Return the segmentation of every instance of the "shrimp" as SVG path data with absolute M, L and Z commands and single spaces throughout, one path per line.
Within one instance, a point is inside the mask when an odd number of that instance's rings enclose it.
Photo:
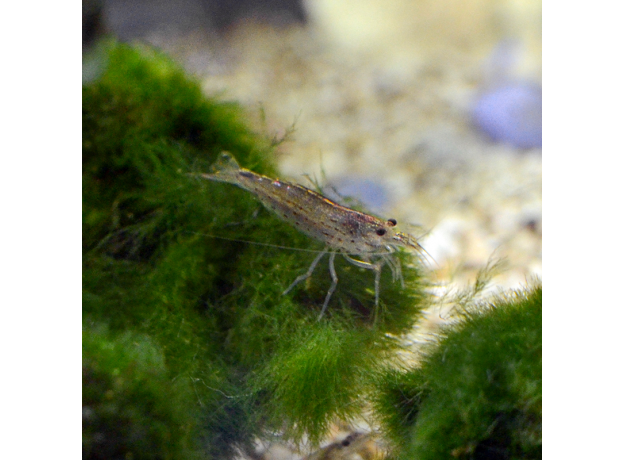
M 288 294 L 296 285 L 310 277 L 322 257 L 329 253 L 329 267 L 332 283 L 326 295 L 319 319 L 321 319 L 338 284 L 338 278 L 334 264 L 336 254 L 340 253 L 347 261 L 360 268 L 375 271 L 375 306 L 379 305 L 379 293 L 381 269 L 386 264 L 391 268 L 394 282 L 399 278 L 403 286 L 400 262 L 391 256 L 400 246 L 425 251 L 412 235 L 396 231 L 397 220 L 393 219 L 384 220 L 340 205 L 314 191 L 300 185 L 270 178 L 241 167 L 229 153 L 223 151 L 213 166 L 210 174 L 193 174 L 205 179 L 233 184 L 254 194 L 264 206 L 274 212 L 281 218 L 305 234 L 324 243 L 325 247 L 316 257 L 306 272 L 295 279 L 282 295 Z M 359 260 L 350 256 L 357 255 Z

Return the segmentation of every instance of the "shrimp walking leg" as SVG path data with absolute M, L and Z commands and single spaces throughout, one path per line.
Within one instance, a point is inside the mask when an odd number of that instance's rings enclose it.
M 281 295 L 285 295 L 289 292 L 299 283 L 304 280 L 305 280 L 311 276 L 316 266 L 323 256 L 328 253 L 327 247 L 321 252 L 319 253 L 310 266 L 307 272 L 297 277 L 291 284 Z
M 385 253 L 382 257 L 383 261 L 390 267 L 394 281 L 400 280 L 402 288 L 404 288 L 404 280 L 402 274 L 400 261 Z
M 380 281 L 381 269 L 385 261 L 383 259 L 377 263 L 373 263 L 369 261 L 365 261 L 359 260 L 352 258 L 345 254 L 343 254 L 346 260 L 358 267 L 375 271 L 375 306 L 378 306 L 379 302 L 379 295 Z
M 329 303 L 331 297 L 337 286 L 338 280 L 334 264 L 336 254 L 335 252 L 331 252 L 329 260 L 329 265 L 330 273 L 332 280 L 332 284 L 326 296 L 321 313 L 320 314 L 318 320 L 322 320 L 321 319 Z

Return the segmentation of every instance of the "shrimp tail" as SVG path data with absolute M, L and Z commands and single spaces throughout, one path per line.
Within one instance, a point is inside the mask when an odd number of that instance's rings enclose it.
M 222 151 L 217 159 L 211 168 L 211 172 L 216 175 L 219 174 L 238 172 L 241 168 L 237 161 L 232 156 L 229 152 Z
M 236 160 L 227 152 L 223 151 L 212 165 L 210 174 L 196 174 L 200 177 L 210 180 L 235 184 L 239 186 L 240 182 L 238 174 L 242 169 Z

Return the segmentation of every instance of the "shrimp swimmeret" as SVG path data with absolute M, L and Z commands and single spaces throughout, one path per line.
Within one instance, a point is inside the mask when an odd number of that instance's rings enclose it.
M 403 282 L 400 263 L 390 255 L 400 246 L 416 249 L 420 251 L 424 250 L 411 235 L 394 230 L 397 223 L 394 219 L 382 220 L 373 216 L 344 207 L 303 186 L 273 179 L 240 167 L 234 158 L 226 152 L 222 152 L 212 168 L 212 174 L 197 174 L 202 178 L 236 185 L 256 195 L 263 205 L 274 212 L 284 220 L 309 236 L 323 242 L 326 246 L 313 261 L 307 272 L 297 277 L 283 293 L 287 294 L 300 282 L 310 277 L 318 263 L 325 254 L 329 253 L 329 267 L 332 283 L 326 296 L 319 319 L 323 316 L 338 282 L 334 261 L 337 253 L 341 253 L 346 260 L 358 267 L 375 271 L 375 305 L 378 306 L 381 269 L 385 263 L 390 267 L 394 280 L 399 279 Z M 352 258 L 351 255 L 358 255 L 359 259 Z

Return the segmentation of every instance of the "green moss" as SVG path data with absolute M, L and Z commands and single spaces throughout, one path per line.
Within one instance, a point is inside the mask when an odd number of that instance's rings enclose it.
M 450 457 L 472 459 L 494 458 L 509 459 L 536 459 L 541 457 L 541 286 L 529 292 L 520 292 L 498 299 L 488 311 L 478 314 L 467 314 L 461 323 L 448 329 L 439 345 L 431 349 L 420 367 L 407 372 L 388 372 L 381 381 L 377 407 L 386 431 L 394 441 L 401 458 L 437 459 Z
M 142 337 L 161 353 L 157 381 L 183 382 L 193 395 L 176 394 L 176 384 L 166 394 L 192 403 L 185 423 L 194 426 L 184 433 L 185 444 L 191 436 L 196 450 L 209 458 L 231 458 L 235 446 L 248 447 L 255 437 L 290 425 L 287 435 L 298 439 L 305 431 L 313 441 L 321 438 L 335 417 L 350 418 L 362 413 L 363 397 L 370 389 L 381 362 L 402 347 L 396 337 L 411 329 L 426 301 L 421 266 L 409 263 L 408 254 L 398 254 L 404 265 L 405 290 L 392 281 L 389 268 L 383 271 L 379 309 L 374 306 L 374 274 L 341 261 L 336 264 L 340 282 L 322 322 L 316 321 L 330 282 L 326 263 L 321 263 L 309 281 L 298 286 L 286 297 L 281 294 L 297 275 L 306 271 L 320 245 L 276 218 L 250 194 L 231 185 L 200 180 L 186 173 L 206 171 L 218 152 L 229 150 L 245 168 L 276 176 L 270 142 L 248 130 L 240 108 L 202 96 L 198 83 L 188 79 L 176 65 L 156 52 L 111 43 L 108 48 L 108 63 L 100 79 L 83 87 L 83 311 L 87 334 L 99 335 L 93 325 L 106 324 L 113 342 L 127 333 Z M 135 378 L 130 365 L 114 368 L 135 382 L 150 379 L 147 373 Z M 131 339 L 120 340 L 115 353 L 132 354 Z M 112 366 L 103 366 L 98 380 L 114 381 Z M 89 350 L 91 362 L 98 363 L 98 347 Z M 154 447 L 154 457 L 176 456 Z M 134 398 L 132 388 L 115 405 Z M 139 423 L 149 424 L 147 409 Z M 148 399 L 142 397 L 135 400 L 140 407 Z
M 170 459 L 179 458 L 195 458 L 191 434 L 194 428 L 197 409 L 191 396 L 187 382 L 180 381 L 172 383 L 168 375 L 162 351 L 148 336 L 128 332 L 114 337 L 102 326 L 83 329 L 83 458 L 100 459 L 125 458 L 141 459 L 154 458 Z
M 83 246 L 86 251 L 101 243 L 105 235 L 110 237 L 108 249 L 119 255 L 148 256 L 157 243 L 156 239 L 182 214 L 191 209 L 186 201 L 193 186 L 189 181 L 180 180 L 180 176 L 193 168 L 206 169 L 212 158 L 223 149 L 232 150 L 240 161 L 268 172 L 274 171 L 266 155 L 268 144 L 252 134 L 243 122 L 241 110 L 233 104 L 204 98 L 197 82 L 188 79 L 180 68 L 163 56 L 153 51 L 112 44 L 109 48 L 106 70 L 100 79 L 83 87 Z

